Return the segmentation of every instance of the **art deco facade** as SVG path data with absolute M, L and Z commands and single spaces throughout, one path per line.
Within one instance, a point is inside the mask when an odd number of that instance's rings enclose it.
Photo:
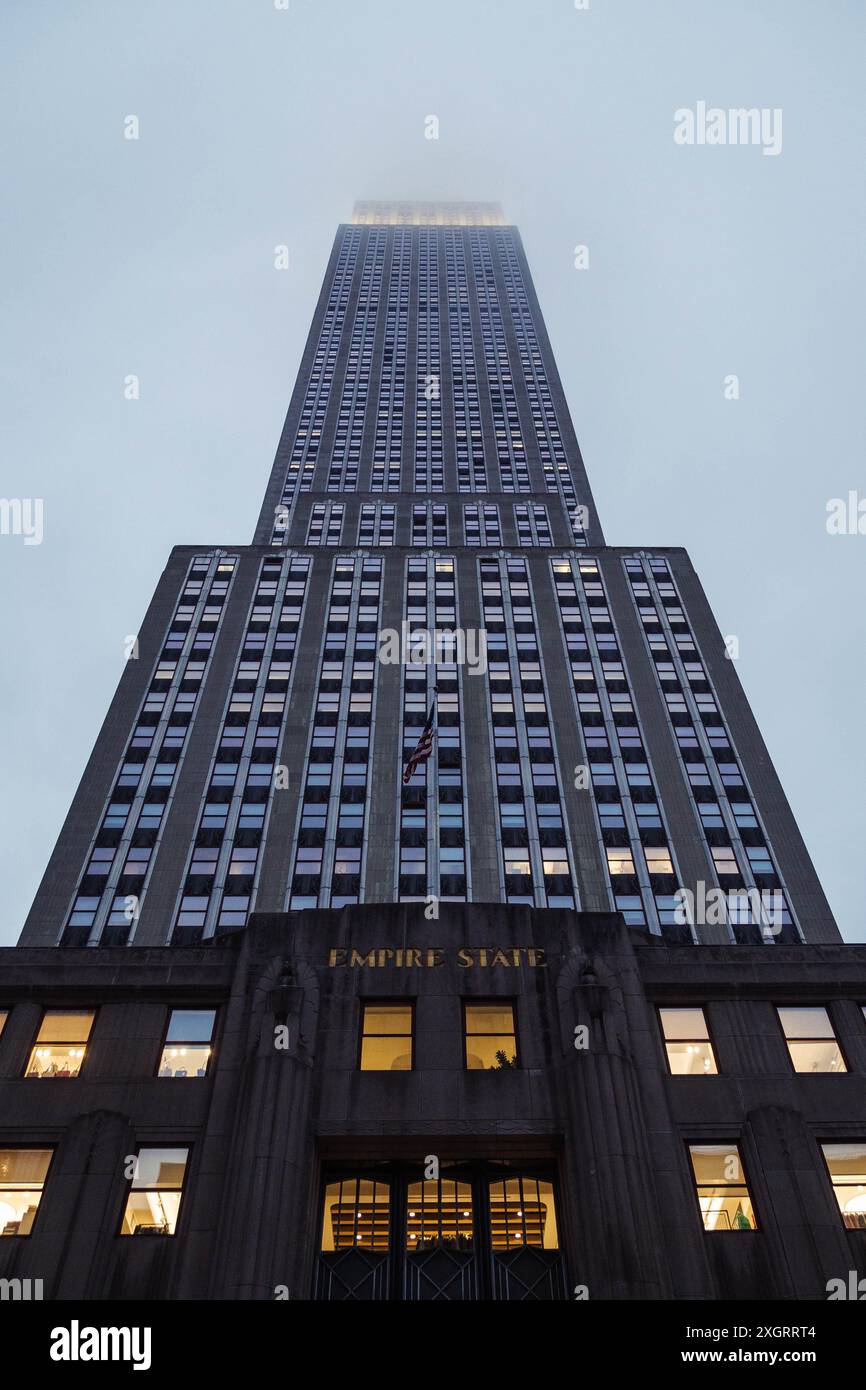
M 0 1274 L 42 1276 L 53 1297 L 564 1298 L 585 1287 L 593 1298 L 821 1297 L 827 1280 L 857 1267 L 866 1219 L 866 953 L 843 944 L 688 555 L 680 548 L 606 547 L 520 240 L 493 205 L 362 205 L 337 234 L 252 545 L 177 546 L 162 577 L 17 947 L 0 954 L 0 1219 Z M 435 753 L 404 785 L 401 772 L 434 704 Z

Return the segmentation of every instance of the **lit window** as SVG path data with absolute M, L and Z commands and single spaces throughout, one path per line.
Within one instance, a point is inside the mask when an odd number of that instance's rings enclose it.
M 673 874 L 673 867 L 669 851 L 666 846 L 656 847 L 646 846 L 644 850 L 648 870 L 650 874 Z
M 387 1250 L 389 1245 L 390 1197 L 388 1185 L 370 1180 L 353 1178 L 326 1184 L 325 1192 L 321 1244 L 322 1252 L 331 1252 L 356 1247 L 373 1250 Z
M 552 1183 L 531 1178 L 521 1177 L 491 1183 L 489 1189 L 491 1243 L 493 1250 L 505 1250 L 527 1245 L 547 1249 L 558 1249 L 558 1237 Z
M 46 1176 L 52 1155 L 51 1149 L 13 1149 L 0 1149 L 0 1236 L 26 1236 L 30 1234 L 43 1191 Z
M 675 1007 L 671 1008 L 660 1008 L 659 1012 L 669 1067 L 672 1075 L 715 1075 L 718 1069 L 709 1036 L 703 1008 Z
M 613 875 L 625 874 L 634 875 L 634 865 L 631 852 L 628 848 L 614 847 L 606 850 L 609 871 Z
M 715 867 L 718 874 L 739 874 L 739 868 L 733 848 L 729 846 L 715 846 L 711 848 L 711 852 Z
M 438 1248 L 468 1250 L 472 1248 L 473 1231 L 472 1216 L 472 1192 L 470 1184 L 447 1179 L 412 1182 L 407 1187 L 406 1249 L 412 1252 L 423 1252 Z
M 847 1069 L 826 1008 L 822 1007 L 779 1007 L 777 1011 L 784 1033 L 794 1070 L 801 1073 L 820 1073 L 843 1072 Z
M 211 1046 L 216 1016 L 215 1009 L 179 1009 L 171 1010 L 165 1042 L 161 1056 L 158 1074 L 160 1078 L 202 1078 L 206 1076 L 212 1050 Z
M 10 1011 L 6 1010 L 0 1009 L 0 1036 L 2 1036 L 8 1017 Z
M 25 1073 L 26 1077 L 57 1078 L 72 1078 L 78 1076 L 84 1060 L 87 1045 L 96 1012 L 89 1010 L 46 1010 Z
M 708 1231 L 739 1231 L 756 1229 L 755 1213 L 745 1180 L 737 1144 L 691 1144 L 689 1148 L 704 1229 Z
M 517 1045 L 513 1002 L 485 1002 L 481 1003 L 465 1001 L 465 1056 L 467 1069 L 506 1069 L 517 1067 Z
M 175 1235 L 189 1150 L 185 1148 L 142 1147 L 138 1152 L 135 1162 L 135 1169 L 122 1221 L 121 1236 L 136 1236 Z
M 848 1229 L 866 1230 L 866 1142 L 822 1144 L 822 1150 L 830 1175 L 834 1191 L 843 1219 L 844 1226 Z
M 405 1071 L 413 1069 L 413 1009 L 411 1003 L 377 1003 L 362 1004 L 362 1024 L 360 1069 L 364 1071 Z
M 543 863 L 543 871 L 546 876 L 567 876 L 569 873 L 568 861 L 563 851 L 560 851 L 559 856 L 555 857 L 549 854 L 544 856 Z

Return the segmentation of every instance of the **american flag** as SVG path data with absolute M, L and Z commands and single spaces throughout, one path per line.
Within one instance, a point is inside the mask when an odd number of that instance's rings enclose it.
M 427 721 L 416 745 L 404 768 L 402 780 L 404 785 L 409 783 L 419 764 L 427 761 L 432 752 L 434 743 L 435 699 L 434 694 Z

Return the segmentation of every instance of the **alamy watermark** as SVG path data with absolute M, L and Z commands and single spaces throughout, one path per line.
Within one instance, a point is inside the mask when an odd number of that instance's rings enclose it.
M 42 543 L 44 531 L 43 523 L 44 505 L 42 498 L 0 498 L 0 535 L 22 536 L 26 545 L 38 545 Z
M 378 636 L 378 659 L 382 664 L 427 665 L 464 665 L 470 675 L 484 675 L 487 670 L 487 629 L 461 628 L 441 629 L 412 628 L 404 619 L 399 630 L 392 628 L 380 629 Z
M 866 497 L 861 498 L 857 490 L 849 490 L 847 499 L 833 498 L 826 503 L 826 532 L 831 535 L 866 535 Z
M 774 936 L 780 932 L 787 919 L 787 903 L 781 890 L 751 888 L 725 890 L 699 881 L 696 885 L 696 891 L 679 887 L 673 895 L 675 904 L 674 919 L 677 924 L 693 926 L 698 925 L 753 924 L 760 925 L 763 935 Z
M 761 145 L 763 156 L 776 156 L 782 152 L 782 108 L 729 108 L 708 107 L 705 101 L 699 100 L 694 108 L 679 108 L 674 113 L 673 141 L 679 145 Z

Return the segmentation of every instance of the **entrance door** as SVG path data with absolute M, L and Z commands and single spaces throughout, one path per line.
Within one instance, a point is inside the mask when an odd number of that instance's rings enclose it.
M 565 1266 L 559 1242 L 553 1178 L 549 1171 L 529 1171 L 502 1163 L 474 1164 L 444 1167 L 437 1179 L 426 1178 L 419 1168 L 396 1164 L 325 1177 L 322 1220 L 313 1296 L 317 1299 L 432 1301 L 516 1300 L 531 1301 L 565 1298 Z

